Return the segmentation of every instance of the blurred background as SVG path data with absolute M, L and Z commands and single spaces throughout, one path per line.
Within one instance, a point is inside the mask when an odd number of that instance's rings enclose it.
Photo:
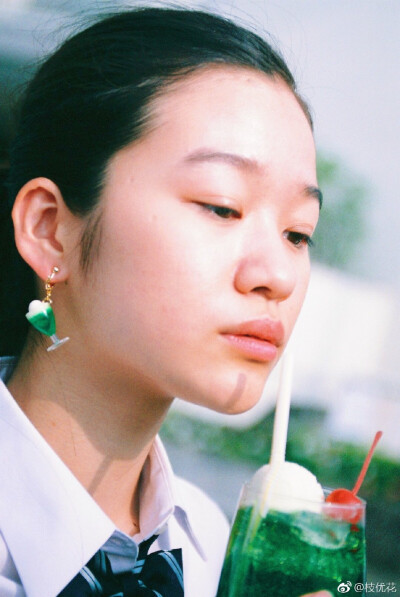
M 352 487 L 376 430 L 385 432 L 360 494 L 368 500 L 368 581 L 373 582 L 395 581 L 400 591 L 400 319 L 398 315 L 400 303 L 400 196 L 399 173 L 400 147 L 400 1 L 396 0 L 243 0 L 221 1 L 206 2 L 182 1 L 177 5 L 201 8 L 226 15 L 270 38 L 282 51 L 296 77 L 301 95 L 310 103 L 313 112 L 318 155 L 319 182 L 326 198 L 312 251 L 313 271 L 308 297 L 290 343 L 295 360 L 294 385 L 287 458 L 307 466 L 324 485 Z M 272 376 L 257 407 L 242 416 L 226 417 L 177 401 L 161 432 L 176 470 L 181 475 L 196 482 L 218 501 L 229 517 L 233 516 L 241 485 L 262 464 L 268 461 L 275 401 L 279 379 L 278 369 Z M 135 6 L 137 2 L 80 0 L 0 0 L 0 163 L 7 165 L 7 150 L 14 128 L 14 107 L 24 83 L 36 69 L 39 60 L 69 34 L 98 13 L 126 5 Z M 164 5 L 168 2 L 139 2 L 143 4 Z

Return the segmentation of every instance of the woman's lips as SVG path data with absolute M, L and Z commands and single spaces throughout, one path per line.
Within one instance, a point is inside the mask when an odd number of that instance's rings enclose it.
M 224 334 L 223 336 L 227 341 L 241 352 L 245 356 L 250 359 L 265 362 L 273 361 L 277 356 L 278 350 L 276 346 L 265 340 L 253 337 L 241 335 Z
M 278 353 L 278 348 L 284 343 L 284 329 L 282 324 L 278 321 L 267 319 L 256 320 L 245 322 L 231 328 L 222 334 L 223 338 L 232 346 L 248 358 L 263 362 L 269 362 L 275 359 Z

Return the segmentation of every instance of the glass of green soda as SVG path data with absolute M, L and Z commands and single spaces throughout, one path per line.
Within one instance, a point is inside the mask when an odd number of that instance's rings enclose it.
M 366 580 L 365 527 L 365 504 L 363 500 L 350 504 L 334 504 L 323 501 L 315 502 L 290 495 L 277 495 L 267 509 L 260 507 L 263 497 L 257 494 L 261 489 L 248 482 L 243 487 L 231 533 L 218 590 L 217 597 L 299 597 L 307 593 L 323 590 L 331 591 L 334 595 L 347 592 L 362 595 Z

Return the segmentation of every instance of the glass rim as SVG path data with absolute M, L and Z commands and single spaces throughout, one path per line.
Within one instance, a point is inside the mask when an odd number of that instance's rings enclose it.
M 339 503 L 322 501 L 315 499 L 310 499 L 306 497 L 292 495 L 273 491 L 274 500 L 281 498 L 284 502 L 289 500 L 295 503 L 301 504 L 320 505 L 326 505 L 326 509 L 334 509 L 338 511 L 351 509 L 358 510 L 365 510 L 367 502 L 358 495 L 356 496 L 359 502 L 351 503 Z M 261 493 L 261 488 L 256 492 L 251 486 L 251 481 L 247 481 L 243 486 L 242 493 L 240 497 L 239 504 L 240 505 L 245 494 L 250 495 L 259 496 Z M 325 498 L 336 489 L 325 486 L 322 486 L 323 493 Z

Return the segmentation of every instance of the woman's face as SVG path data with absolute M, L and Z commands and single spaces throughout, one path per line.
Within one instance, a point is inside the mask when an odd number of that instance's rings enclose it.
M 106 362 L 109 369 L 156 395 L 170 397 L 177 396 L 218 411 L 236 413 L 250 408 L 259 398 L 265 381 L 282 352 L 301 308 L 309 279 L 309 258 L 307 242 L 316 225 L 319 213 L 313 137 L 305 115 L 291 91 L 281 82 L 245 69 L 214 67 L 189 77 L 155 101 L 154 127 L 143 139 L 117 153 L 111 161 L 102 198 L 101 244 L 83 291 L 77 287 L 89 332 L 86 336 L 94 362 Z

